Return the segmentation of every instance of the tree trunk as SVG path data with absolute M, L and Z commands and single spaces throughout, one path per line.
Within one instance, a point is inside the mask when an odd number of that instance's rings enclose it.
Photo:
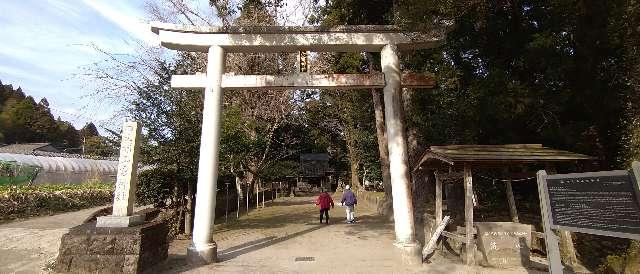
M 632 20 L 628 25 L 627 34 L 628 40 L 626 43 L 626 58 L 629 69 L 628 74 L 631 84 L 631 93 L 628 97 L 628 110 L 627 129 L 628 143 L 624 144 L 626 153 L 626 159 L 629 164 L 635 160 L 640 160 L 640 51 L 637 50 L 640 48 L 640 42 L 637 38 L 640 33 L 640 28 L 637 27 L 640 22 L 640 1 L 629 1 L 627 9 L 627 17 Z M 627 258 L 625 270 L 624 274 L 640 273 L 640 241 L 632 241 L 627 254 Z
M 195 208 L 194 197 L 195 199 L 194 191 L 195 185 L 194 187 L 194 182 L 189 181 L 187 187 L 187 210 L 185 216 L 185 235 L 191 235 L 191 234 L 193 227 L 193 213 Z
M 255 184 L 255 174 L 250 171 L 252 170 L 247 170 L 249 171 L 245 171 L 245 177 L 244 175 L 245 181 L 245 183 L 248 188 L 246 199 L 251 200 L 251 199 L 253 196 L 256 185 Z
M 348 155 L 350 163 L 351 181 L 351 186 L 354 190 L 358 190 L 360 189 L 359 178 L 358 174 L 359 160 L 357 154 L 355 150 L 355 146 L 354 142 L 350 136 L 347 136 L 347 143 Z
M 417 172 L 411 172 L 412 192 L 413 196 L 414 216 L 419 217 L 425 212 L 427 203 L 434 203 L 434 195 L 429 195 L 435 193 L 435 182 L 430 180 L 429 174 L 423 170 L 417 170 Z M 424 150 L 423 145 L 424 147 L 425 142 L 418 142 L 422 139 L 418 131 L 408 120 L 405 124 L 407 140 L 409 168 L 413 170 L 420 159 L 419 159 Z M 412 107 L 412 97 L 415 90 L 407 89 L 403 89 L 402 97 L 403 101 L 404 111 L 402 114 L 404 120 L 412 115 L 405 115 L 410 112 Z
M 175 187 L 174 190 L 175 196 L 172 205 L 177 214 L 177 223 L 176 221 L 177 229 L 177 234 L 183 233 L 185 218 L 185 209 L 186 205 L 185 204 L 184 185 L 180 184 L 180 181 L 176 175 Z
M 242 186 L 242 182 L 239 176 L 235 176 L 235 186 L 237 194 L 239 199 L 242 200 L 244 199 L 244 194 Z
M 373 103 L 375 116 L 376 130 L 380 159 L 381 170 L 383 179 L 383 185 L 385 194 L 383 203 L 377 208 L 379 214 L 393 218 L 393 201 L 391 180 L 389 166 L 389 155 L 385 124 L 384 123 L 384 111 L 380 91 L 376 89 L 372 89 L 371 91 L 373 99 Z

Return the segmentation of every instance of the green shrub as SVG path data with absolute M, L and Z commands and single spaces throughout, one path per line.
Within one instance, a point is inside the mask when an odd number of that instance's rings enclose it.
M 603 264 L 602 264 L 596 269 L 595 273 L 610 274 L 620 274 L 624 273 L 625 264 L 626 258 L 625 256 L 609 255 L 611 256 L 607 256 Z
M 156 207 L 163 207 L 166 205 L 166 201 L 171 198 L 176 179 L 176 173 L 174 169 L 157 168 L 141 171 L 138 177 L 137 199 L 137 203 L 143 205 L 152 204 Z
M 0 185 L 0 194 L 5 194 L 9 192 L 55 192 L 69 190 L 104 190 L 113 191 L 114 187 L 114 183 L 86 183 L 82 184 L 41 184 L 29 186 L 27 185 Z
M 6 185 L 0 186 L 0 221 L 4 221 L 35 216 L 46 215 L 110 204 L 113 198 L 113 184 L 89 183 L 91 184 L 43 185 L 36 185 L 32 186 L 20 185 Z

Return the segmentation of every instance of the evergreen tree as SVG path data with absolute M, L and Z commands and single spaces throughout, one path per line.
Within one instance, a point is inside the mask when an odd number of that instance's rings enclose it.
M 46 98 L 42 98 L 37 104 L 32 96 L 26 96 L 21 88 L 15 89 L 10 85 L 4 85 L 0 81 L 0 142 L 9 143 L 48 142 L 61 149 L 72 148 L 79 147 L 80 143 L 79 133 L 68 121 L 62 121 L 59 117 L 56 121 L 51 113 L 49 102 Z M 97 135 L 97 130 L 92 123 L 90 131 L 92 134 Z

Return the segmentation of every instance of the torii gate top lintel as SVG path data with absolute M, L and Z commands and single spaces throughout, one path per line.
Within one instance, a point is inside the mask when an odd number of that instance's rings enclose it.
M 373 52 L 379 52 L 385 45 L 392 44 L 397 46 L 399 50 L 431 48 L 440 45 L 446 34 L 442 31 L 436 30 L 429 32 L 407 32 L 394 25 L 345 25 L 332 27 L 318 26 L 231 26 L 225 27 L 179 26 L 174 24 L 158 22 L 150 22 L 151 31 L 159 35 L 162 46 L 176 50 L 207 52 L 210 46 L 215 45 L 222 47 L 228 52 L 287 52 L 308 51 L 358 52 L 362 51 Z

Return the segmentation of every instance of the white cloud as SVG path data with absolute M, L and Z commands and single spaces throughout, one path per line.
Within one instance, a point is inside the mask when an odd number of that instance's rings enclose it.
M 24 69 L 0 64 L 0 80 L 10 78 L 27 79 L 40 82 L 46 82 L 50 80 L 46 77 L 41 75 Z
M 159 45 L 159 41 L 156 35 L 152 33 L 148 24 L 144 20 L 139 11 L 133 9 L 128 5 L 121 1 L 111 1 L 87 0 L 82 0 L 85 4 L 89 6 L 130 34 L 134 37 L 141 40 L 150 45 Z

